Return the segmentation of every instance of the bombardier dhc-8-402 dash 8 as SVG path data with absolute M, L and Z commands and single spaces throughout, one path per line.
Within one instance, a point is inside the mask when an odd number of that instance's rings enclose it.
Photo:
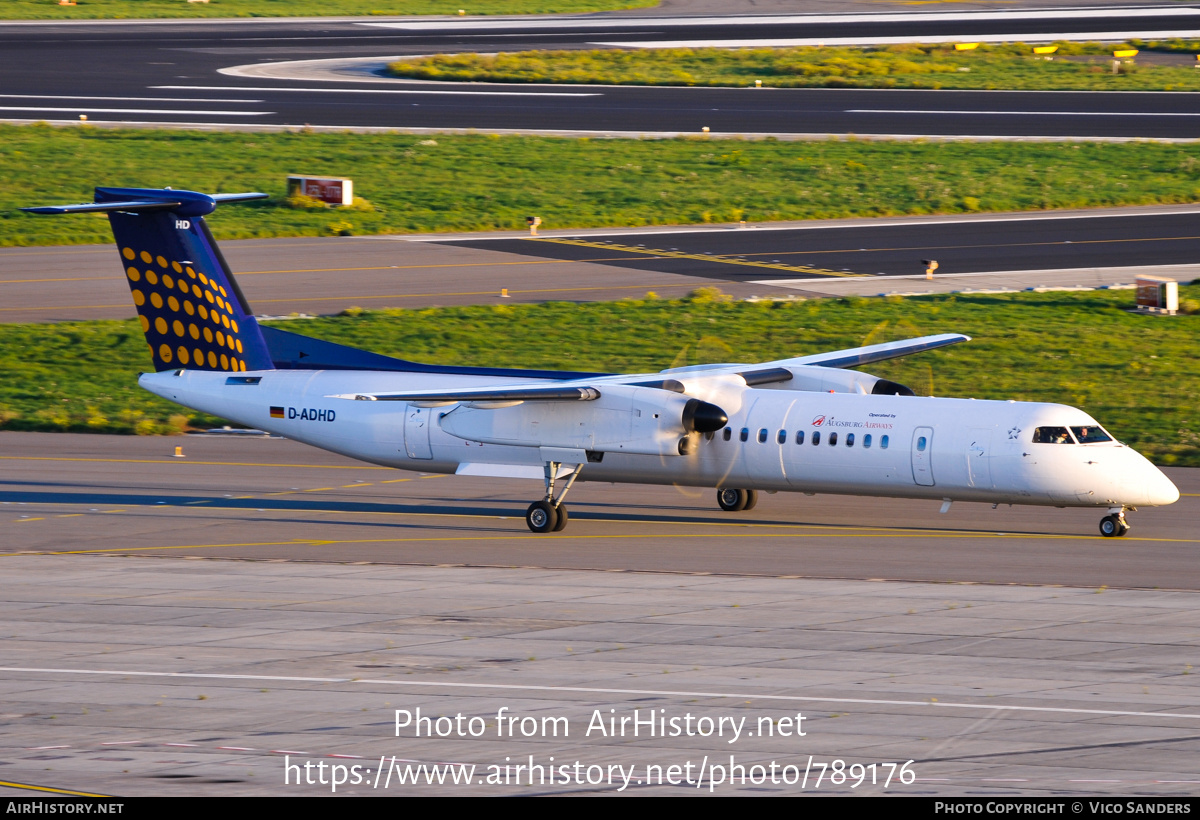
M 543 479 L 544 495 L 529 506 L 525 519 L 533 532 L 560 531 L 569 519 L 563 499 L 576 480 L 713 487 L 722 510 L 751 510 L 760 490 L 940 500 L 944 512 L 953 500 L 1104 509 L 1099 531 L 1107 537 L 1126 533 L 1125 510 L 1174 503 L 1180 495 L 1172 482 L 1140 454 L 1115 439 L 1080 409 L 1059 404 L 920 397 L 904 386 L 850 368 L 970 340 L 964 335 L 946 334 L 755 364 L 712 364 L 630 375 L 418 364 L 258 325 L 203 219 L 221 203 L 263 198 L 265 194 L 207 194 L 169 189 L 95 188 L 94 203 L 24 209 L 41 214 L 107 212 L 156 372 L 140 375 L 141 387 L 182 405 L 375 464 L 427 472 Z

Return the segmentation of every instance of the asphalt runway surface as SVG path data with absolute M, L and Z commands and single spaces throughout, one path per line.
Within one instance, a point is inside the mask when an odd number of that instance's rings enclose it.
M 762 44 L 796 42 L 878 41 L 882 38 L 949 39 L 1165 36 L 1200 34 L 1200 9 L 1189 6 L 1141 7 L 1096 10 L 1008 11 L 997 13 L 928 12 L 894 15 L 691 17 L 597 16 L 549 20 L 479 19 L 427 21 L 299 20 L 64 24 L 0 24 L 0 116 L 10 121 L 92 122 L 266 128 L 311 126 L 354 129 L 476 129 L 549 133 L 659 134 L 771 134 L 786 136 L 845 134 L 896 136 L 1193 139 L 1200 110 L 1200 95 L 1177 93 L 1095 93 L 943 92 L 882 90 L 666 88 L 473 85 L 384 81 L 375 74 L 390 57 L 431 53 L 661 44 Z M 317 59 L 343 61 L 353 58 L 363 61 L 349 66 L 279 65 Z
M 1130 513 L 1131 535 L 1118 539 L 1100 538 L 1096 527 L 1104 511 L 957 503 L 943 516 L 938 503 L 786 494 L 764 495 L 751 513 L 727 514 L 716 508 L 715 491 L 581 483 L 571 491 L 569 529 L 552 537 L 529 534 L 523 519 L 525 508 L 542 494 L 541 482 L 411 474 L 362 464 L 282 439 L 212 436 L 145 438 L 4 432 L 0 434 L 0 520 L 7 554 L 116 554 L 412 564 L 674 572 L 922 581 L 1200 590 L 1200 570 L 1192 558 L 1200 542 L 1195 526 L 1200 502 L 1200 469 L 1168 469 L 1185 496 L 1173 506 Z M 183 446 L 185 458 L 171 457 L 175 444 Z
M 741 226 L 701 226 L 631 230 L 543 231 L 539 238 L 512 233 L 391 237 L 346 237 L 227 241 L 221 245 L 252 306 L 260 316 L 333 314 L 350 307 L 379 308 L 492 303 L 507 289 L 509 301 L 589 301 L 639 297 L 649 291 L 676 298 L 698 287 L 715 286 L 738 298 L 906 292 L 927 286 L 938 291 L 991 287 L 1090 286 L 1130 283 L 1139 272 L 1164 274 L 1188 282 L 1200 272 L 1194 262 L 1200 255 L 1195 205 L 1082 211 L 838 220 Z M 19 322 L 134 317 L 134 312 L 118 257 L 112 245 L 0 249 L 0 321 Z M 923 259 L 939 260 L 938 279 L 925 282 Z M 1004 276 L 982 275 L 1003 270 Z

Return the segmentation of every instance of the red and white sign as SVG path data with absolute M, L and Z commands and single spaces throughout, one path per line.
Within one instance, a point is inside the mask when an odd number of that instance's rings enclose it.
M 300 193 L 320 201 L 336 205 L 351 205 L 353 201 L 353 184 L 351 179 L 341 178 L 323 178 L 289 175 L 288 180 L 289 195 Z
M 1178 309 L 1178 286 L 1176 280 L 1163 277 L 1141 275 L 1136 278 L 1137 310 L 1170 314 L 1175 314 Z

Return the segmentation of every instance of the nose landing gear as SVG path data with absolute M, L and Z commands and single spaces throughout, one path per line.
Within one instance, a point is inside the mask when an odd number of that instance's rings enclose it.
M 1102 536 L 1107 537 L 1120 537 L 1125 535 L 1129 531 L 1130 527 L 1126 521 L 1124 515 L 1124 507 L 1114 511 L 1102 518 L 1099 524 L 1099 529 Z

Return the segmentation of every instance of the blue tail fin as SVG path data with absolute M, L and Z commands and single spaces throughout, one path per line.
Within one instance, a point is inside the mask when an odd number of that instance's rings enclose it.
M 208 195 L 196 192 L 165 189 L 95 188 L 95 203 L 23 209 L 40 214 L 107 211 L 137 311 L 157 371 L 178 368 L 230 371 L 274 369 L 270 353 L 251 310 L 203 219 L 221 202 L 265 198 L 264 194 Z

